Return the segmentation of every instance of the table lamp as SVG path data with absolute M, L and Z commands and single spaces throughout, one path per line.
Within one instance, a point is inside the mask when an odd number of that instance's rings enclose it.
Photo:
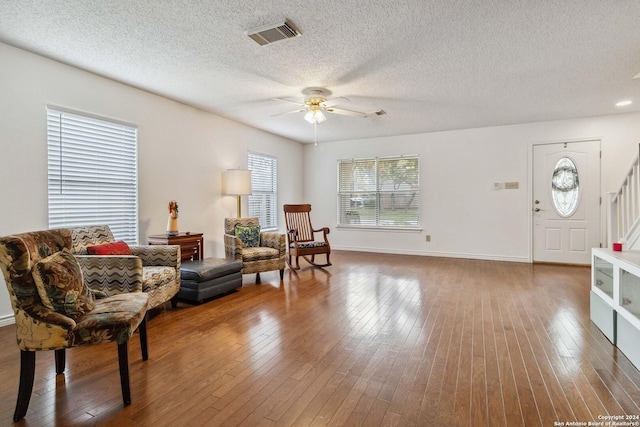
M 251 171 L 242 169 L 230 169 L 232 170 L 227 170 L 222 173 L 222 186 L 223 194 L 230 195 L 236 195 L 237 199 L 237 218 L 241 218 L 241 195 L 251 195 Z

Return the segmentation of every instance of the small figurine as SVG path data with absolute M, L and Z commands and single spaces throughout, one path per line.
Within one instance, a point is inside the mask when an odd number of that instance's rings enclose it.
M 168 204 L 169 215 L 166 234 L 168 236 L 174 236 L 178 235 L 178 206 L 177 201 L 173 200 Z

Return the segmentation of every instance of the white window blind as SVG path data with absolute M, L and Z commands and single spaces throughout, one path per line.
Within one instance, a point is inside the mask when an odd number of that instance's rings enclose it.
M 137 129 L 132 126 L 56 109 L 47 108 L 48 183 L 48 207 L 49 227 L 53 228 L 105 224 L 110 226 L 115 238 L 124 240 L 131 244 L 138 244 L 137 157 Z
M 419 228 L 420 189 L 419 182 L 419 156 L 402 156 L 397 157 L 338 160 L 338 225 L 353 227 L 376 228 L 391 228 L 412 229 Z
M 249 197 L 249 203 L 248 212 L 250 217 L 258 217 L 262 229 L 276 229 L 278 225 L 277 198 L 277 159 L 273 157 L 254 153 L 248 153 L 248 167 L 251 172 L 252 193 Z

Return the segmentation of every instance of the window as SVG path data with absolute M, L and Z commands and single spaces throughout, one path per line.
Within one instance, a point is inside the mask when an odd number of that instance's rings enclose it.
M 137 163 L 137 129 L 132 126 L 51 108 L 47 108 L 48 186 L 48 205 L 49 227 L 53 228 L 105 224 L 109 225 L 116 239 L 126 241 L 132 244 L 138 243 Z
M 400 157 L 377 158 L 350 160 L 339 160 L 338 165 L 338 226 L 387 228 L 414 229 L 419 228 L 419 212 L 420 200 L 419 177 L 419 156 L 402 156 Z
M 563 157 L 557 163 L 552 174 L 551 185 L 551 191 L 553 204 L 556 211 L 561 217 L 569 217 L 573 215 L 577 209 L 580 194 L 579 177 L 577 167 L 574 161 L 568 157 Z
M 277 159 L 269 156 L 253 153 L 248 153 L 248 167 L 251 172 L 251 177 L 252 193 L 249 197 L 249 201 L 248 212 L 250 217 L 258 217 L 262 229 L 277 229 L 278 225 L 277 200 Z

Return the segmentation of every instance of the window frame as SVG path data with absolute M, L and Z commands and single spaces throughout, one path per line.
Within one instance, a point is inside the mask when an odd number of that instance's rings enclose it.
M 109 225 L 116 240 L 124 240 L 130 244 L 139 244 L 138 130 L 136 125 L 48 104 L 46 110 L 47 140 L 47 170 L 48 220 L 49 228 L 64 228 L 78 226 Z
M 362 229 L 368 230 L 415 231 L 422 231 L 420 220 L 421 215 L 420 168 L 420 155 L 398 155 L 397 156 L 375 157 L 352 159 L 341 159 L 337 161 L 337 228 Z M 405 183 L 409 188 L 387 189 L 383 188 L 383 181 L 380 164 L 401 160 L 414 160 L 416 170 L 411 183 Z M 411 194 L 408 204 L 415 205 L 416 212 L 415 216 L 409 215 L 405 219 L 411 223 L 407 225 L 391 224 L 386 226 L 384 217 L 388 215 L 388 209 L 381 206 L 384 199 L 406 197 Z M 356 185 L 357 178 L 343 180 L 342 177 L 349 173 L 353 173 L 354 163 L 360 163 L 364 166 L 372 162 L 374 166 L 372 175 L 363 174 L 358 177 L 366 181 L 362 188 L 349 190 L 344 187 Z M 358 209 L 373 205 L 374 211 L 374 223 L 368 222 L 361 224 Z M 361 200 L 364 196 L 373 197 L 373 202 L 366 203 L 367 199 Z M 343 166 L 348 166 L 352 171 L 342 171 Z M 349 204 L 347 207 L 345 200 L 348 196 Z M 387 180 L 385 187 L 389 185 Z M 347 217 L 351 218 L 348 222 Z
M 251 217 L 257 217 L 262 230 L 269 231 L 277 230 L 279 221 L 278 202 L 278 160 L 275 156 L 257 152 L 249 151 L 247 157 L 247 161 L 248 169 L 252 171 L 251 174 L 252 194 L 248 196 L 248 215 Z M 270 185 L 265 185 L 271 189 L 266 190 L 260 189 L 268 182 L 257 182 L 259 176 L 253 172 L 257 169 L 252 169 L 258 161 L 270 164 L 264 178 L 270 181 Z M 270 208 L 271 212 L 267 212 L 269 202 L 267 198 L 272 197 Z M 264 204 L 259 200 L 263 198 Z M 256 212 L 254 209 L 260 209 Z

